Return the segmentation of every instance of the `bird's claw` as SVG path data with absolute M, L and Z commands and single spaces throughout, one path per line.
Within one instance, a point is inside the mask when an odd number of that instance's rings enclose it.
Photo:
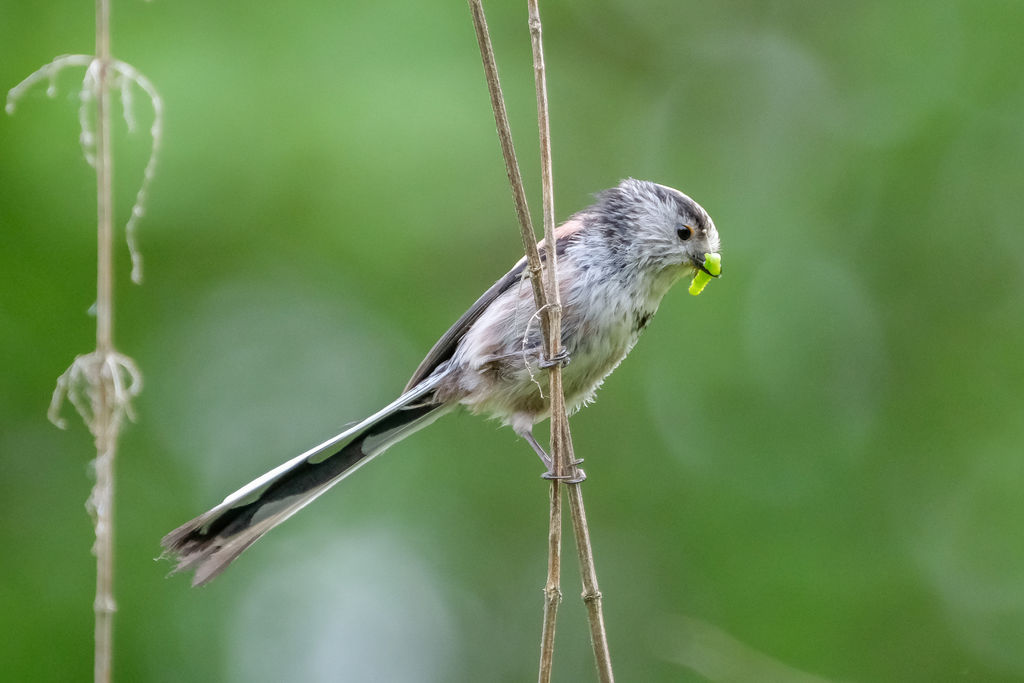
M 578 460 L 573 463 L 574 471 L 563 475 L 558 475 L 549 470 L 541 475 L 542 479 L 562 481 L 567 484 L 579 484 L 586 480 L 587 476 L 584 470 L 574 466 L 583 460 Z
M 557 354 L 550 358 L 546 357 L 542 357 L 539 362 L 539 366 L 542 368 L 547 369 L 557 366 L 565 367 L 570 363 L 571 359 L 566 349 L 562 347 Z

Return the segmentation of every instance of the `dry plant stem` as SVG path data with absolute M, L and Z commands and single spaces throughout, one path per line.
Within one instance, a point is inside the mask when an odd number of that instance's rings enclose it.
M 536 306 L 542 313 L 542 329 L 549 358 L 559 355 L 561 315 L 554 248 L 548 249 L 547 292 L 541 281 L 541 264 L 516 158 L 481 0 L 468 0 L 480 48 L 500 142 L 520 224 Z M 577 484 L 569 485 L 579 557 L 584 578 L 584 599 L 588 607 L 594 651 L 601 681 L 613 680 L 600 600 L 581 492 Z M 546 244 L 555 245 L 550 140 L 547 110 L 546 83 L 541 42 L 541 24 L 535 0 L 529 0 L 530 26 L 536 76 L 544 200 L 544 223 Z M 549 571 L 545 594 L 545 612 L 539 680 L 543 683 L 550 680 L 557 609 L 559 599 L 561 512 L 559 483 L 555 480 L 551 483 L 549 539 Z M 571 440 L 565 409 L 560 367 L 551 368 L 551 407 L 552 457 L 557 475 L 575 469 Z
M 113 592 L 113 547 L 114 459 L 116 450 L 117 428 L 115 414 L 114 379 L 109 371 L 101 371 L 99 381 L 95 387 L 98 408 L 95 413 L 94 433 L 97 452 L 95 463 L 96 484 L 89 502 L 95 517 L 96 542 L 93 549 L 97 559 L 97 579 L 94 605 L 95 623 L 94 679 L 99 683 L 111 681 L 113 646 L 113 615 L 116 609 Z M 113 352 L 113 271 L 112 168 L 110 94 L 110 14 L 109 0 L 96 0 L 96 58 L 98 62 L 96 77 L 96 156 L 98 239 L 97 273 L 97 357 L 106 360 Z
M 556 477 L 550 485 L 548 569 L 544 592 L 545 597 L 538 679 L 538 683 L 550 683 L 552 671 L 558 607 L 562 598 L 560 586 L 561 540 L 562 531 L 561 492 L 558 477 L 564 475 L 571 467 L 571 442 L 566 438 L 567 432 L 561 426 L 567 421 L 560 365 L 550 368 L 551 426 L 551 439 L 552 469 Z M 549 246 L 555 243 L 554 229 L 553 178 L 550 133 L 546 88 L 546 74 L 543 55 L 539 10 L 535 0 L 530 0 L 528 4 L 530 34 L 533 55 L 537 105 L 542 189 L 542 212 L 545 241 Z M 548 334 L 545 338 L 547 357 L 552 358 L 561 353 L 561 311 L 560 294 L 557 283 L 557 250 L 548 249 L 544 286 L 549 306 L 545 311 L 549 319 Z
M 545 69 L 541 33 L 541 23 L 536 0 L 529 0 L 529 22 L 534 62 L 538 120 L 542 189 L 542 209 L 545 243 L 553 246 L 555 242 L 555 224 L 553 200 L 553 181 L 552 162 Z M 561 365 L 554 365 L 550 370 L 551 420 L 551 443 L 553 466 L 556 476 L 570 472 L 575 479 L 578 475 L 573 465 L 572 446 L 569 438 L 562 380 Z M 557 250 L 549 247 L 547 255 L 547 267 L 544 271 L 547 306 L 543 313 L 548 319 L 548 333 L 545 338 L 546 352 L 550 359 L 561 355 L 561 306 L 557 275 Z
M 561 507 L 561 492 L 558 480 L 552 480 L 550 486 L 549 531 L 548 542 L 548 570 L 544 593 L 544 608 L 541 643 L 541 649 L 538 678 L 539 683 L 550 683 L 553 663 L 555 631 L 558 607 L 562 598 L 560 587 L 561 533 L 562 520 Z
M 602 595 L 599 590 L 588 526 L 583 500 L 581 487 L 577 484 L 567 484 L 570 510 L 580 566 L 581 578 L 583 586 L 582 598 L 587 608 L 592 641 L 592 645 L 600 681 L 604 683 L 611 683 L 614 679 L 602 608 Z
M 552 291 L 557 298 L 557 285 L 546 292 L 542 280 L 542 267 L 519 167 L 516 157 L 493 51 L 481 0 L 468 0 L 480 50 L 500 144 L 519 222 L 535 304 L 541 313 L 542 331 L 549 357 L 554 357 L 559 351 L 560 333 L 552 334 L 552 318 L 560 329 L 560 312 L 556 306 L 549 306 L 549 295 Z M 552 480 L 550 493 L 548 577 L 545 588 L 545 601 L 539 681 L 547 683 L 550 679 L 554 647 L 555 622 L 561 595 L 559 587 L 561 535 L 561 506 L 560 487 L 557 480 Z M 553 413 L 558 403 L 564 414 L 564 398 L 561 385 L 561 368 L 557 366 L 551 368 L 551 396 Z M 552 427 L 552 455 L 556 474 L 560 473 L 557 463 L 565 461 L 556 435 L 558 431 Z M 545 213 L 545 226 L 548 246 L 554 244 L 553 209 Z M 555 284 L 555 266 L 548 269 L 550 281 Z M 555 259 L 554 249 L 548 248 L 548 259 Z M 546 190 L 550 194 L 550 171 L 548 171 Z
M 601 601 L 580 483 L 571 483 L 567 486 L 583 586 L 583 599 L 587 607 L 596 666 L 602 683 L 610 683 L 614 680 Z M 529 22 L 534 63 L 538 116 L 545 238 L 548 244 L 554 244 L 553 176 L 546 80 L 542 38 L 542 27 L 537 0 L 528 0 Z M 561 383 L 561 368 L 552 368 L 550 394 L 552 398 L 551 422 L 552 456 L 557 474 L 570 472 L 573 480 L 578 478 Z M 553 316 L 549 346 L 549 354 L 557 354 L 560 340 L 560 300 L 557 284 L 555 255 L 551 249 L 546 285 Z M 544 682 L 545 660 L 545 653 L 542 648 L 541 677 Z M 558 496 L 557 482 L 552 489 L 552 496 Z M 551 521 L 554 534 L 555 515 L 552 511 Z
M 494 56 L 481 0 L 468 0 L 480 50 L 500 144 L 505 162 L 507 175 L 511 188 L 527 261 L 527 267 L 537 308 L 542 311 L 547 311 L 547 302 L 541 278 L 541 262 L 518 163 L 515 152 Z M 541 315 L 542 329 L 545 340 L 549 337 L 549 317 Z
M 110 0 L 95 0 L 96 25 L 95 30 L 96 50 L 94 55 L 61 55 L 40 67 L 8 92 L 5 111 L 12 115 L 20 98 L 41 81 L 48 81 L 47 96 L 55 97 L 57 76 L 67 67 L 87 66 L 79 100 L 80 142 L 85 159 L 97 172 L 97 249 L 96 350 L 78 355 L 57 381 L 47 416 L 61 430 L 67 426 L 59 412 L 67 399 L 84 420 L 94 439 L 97 454 L 93 464 L 96 480 L 85 506 L 93 519 L 96 539 L 92 550 L 97 559 L 97 578 L 94 604 L 95 620 L 94 680 L 106 683 L 112 678 L 114 598 L 113 594 L 114 502 L 114 464 L 118 436 L 124 418 L 135 419 L 130 401 L 142 390 L 142 377 L 132 359 L 115 351 L 113 336 L 113 244 L 112 121 L 111 92 L 119 89 L 124 119 L 130 131 L 135 129 L 131 90 L 135 85 L 148 95 L 155 116 L 150 130 L 152 147 L 125 231 L 132 263 L 132 280 L 141 281 L 141 257 L 134 238 L 135 227 L 142 216 L 149 186 L 153 178 L 162 135 L 163 103 L 153 84 L 131 65 L 112 59 L 110 48 Z

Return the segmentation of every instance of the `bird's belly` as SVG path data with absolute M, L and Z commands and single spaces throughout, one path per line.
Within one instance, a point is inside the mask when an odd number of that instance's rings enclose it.
M 572 413 L 592 401 L 595 393 L 605 379 L 626 356 L 636 341 L 636 335 L 627 331 L 619 334 L 600 334 L 584 336 L 574 350 L 570 352 L 570 362 L 563 371 L 563 383 L 567 406 Z
M 515 415 L 528 416 L 535 422 L 548 418 L 550 410 L 549 383 L 547 373 L 539 368 L 534 357 L 529 364 L 517 363 L 513 366 L 504 364 L 461 374 L 461 388 L 459 401 L 473 412 L 489 414 L 508 424 Z M 628 333 L 624 335 L 596 334 L 587 336 L 573 347 L 567 348 L 570 362 L 563 368 L 563 388 L 569 413 L 574 412 L 590 401 L 606 376 L 620 363 L 635 342 L 636 336 Z

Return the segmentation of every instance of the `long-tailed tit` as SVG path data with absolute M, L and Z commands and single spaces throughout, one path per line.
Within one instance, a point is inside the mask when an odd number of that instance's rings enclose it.
M 533 425 L 549 417 L 550 403 L 537 378 L 545 362 L 543 340 L 530 285 L 526 281 L 524 259 L 482 295 L 437 342 L 394 402 L 351 428 L 275 468 L 227 497 L 222 503 L 168 534 L 161 543 L 177 560 L 176 570 L 195 570 L 193 585 L 205 583 L 221 572 L 252 543 L 384 450 L 459 406 L 499 419 L 528 441 L 550 468 L 550 460 L 531 434 Z M 562 343 L 569 361 L 562 372 L 567 409 L 572 413 L 591 401 L 604 379 L 629 353 L 670 287 L 682 277 L 704 270 L 705 254 L 719 252 L 719 237 L 713 222 L 701 206 L 677 190 L 646 181 L 628 179 L 598 195 L 596 203 L 571 218 L 556 230 L 556 247 L 562 314 Z

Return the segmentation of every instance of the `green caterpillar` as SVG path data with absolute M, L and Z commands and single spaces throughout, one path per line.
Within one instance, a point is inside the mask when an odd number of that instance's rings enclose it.
M 718 253 L 707 253 L 705 256 L 704 266 L 707 272 L 698 269 L 690 285 L 688 290 L 691 295 L 696 296 L 700 294 L 708 282 L 714 277 L 720 276 L 721 272 L 721 255 Z

